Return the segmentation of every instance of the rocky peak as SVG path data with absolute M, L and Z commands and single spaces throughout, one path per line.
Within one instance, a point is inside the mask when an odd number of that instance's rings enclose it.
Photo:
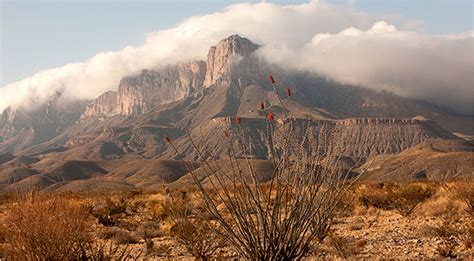
M 238 35 L 233 35 L 223 40 L 219 41 L 217 45 L 210 48 L 207 58 L 207 70 L 203 86 L 208 87 L 216 83 L 216 81 L 220 79 L 226 81 L 230 80 L 230 74 L 233 62 L 238 61 L 237 59 L 248 56 L 254 52 L 258 47 L 258 46 L 246 38 L 241 37 Z
M 108 91 L 101 95 L 96 99 L 90 102 L 87 106 L 84 113 L 81 115 L 81 119 L 92 116 L 98 115 L 107 117 L 108 116 L 113 116 L 117 114 L 116 109 L 118 94 L 116 91 Z
M 108 116 L 123 115 L 127 116 L 141 114 L 150 110 L 156 106 L 176 101 L 185 98 L 196 89 L 202 87 L 205 75 L 206 67 L 206 63 L 202 61 L 194 61 L 192 62 L 180 63 L 174 66 L 170 66 L 159 70 L 143 70 L 139 74 L 123 78 L 120 82 L 117 92 L 107 92 L 89 103 L 85 112 L 81 117 L 82 118 L 93 116 Z

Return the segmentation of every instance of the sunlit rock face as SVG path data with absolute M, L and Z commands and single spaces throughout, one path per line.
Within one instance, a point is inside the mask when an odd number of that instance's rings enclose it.
M 219 41 L 217 45 L 210 48 L 207 58 L 207 67 L 206 76 L 204 82 L 204 86 L 208 87 L 216 83 L 216 81 L 220 79 L 224 82 L 229 82 L 233 63 L 237 62 L 241 59 L 250 55 L 259 47 L 249 40 L 241 37 L 237 35 L 233 35 L 223 40 Z

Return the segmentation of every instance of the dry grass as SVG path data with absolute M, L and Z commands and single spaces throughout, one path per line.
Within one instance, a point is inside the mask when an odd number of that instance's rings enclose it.
M 213 232 L 213 228 L 210 222 L 205 217 L 204 213 L 200 213 L 198 208 L 194 206 L 199 202 L 188 197 L 188 193 L 184 191 L 180 191 L 174 195 L 170 193 L 168 199 L 164 205 L 163 209 L 172 220 L 172 226 L 170 230 L 171 235 L 182 245 L 186 248 L 187 252 L 198 260 L 209 260 L 217 250 L 224 246 L 224 241 Z
M 327 243 L 336 255 L 342 258 L 347 259 L 358 254 L 363 248 L 364 247 L 366 242 L 363 240 L 356 240 L 353 238 L 337 235 L 333 233 L 329 235 L 327 239 Z
M 399 184 L 389 183 L 378 183 L 374 184 L 367 184 L 364 189 L 359 190 L 360 195 L 359 200 L 363 205 L 367 207 L 371 206 L 379 209 L 388 210 L 393 210 L 406 217 L 412 215 L 415 209 L 422 203 L 433 196 L 436 193 L 437 187 L 431 184 L 411 183 L 403 183 Z
M 91 224 L 85 210 L 78 205 L 60 198 L 44 198 L 38 195 L 33 194 L 17 202 L 11 208 L 7 214 L 4 225 L 5 241 L 8 246 L 6 253 L 7 258 L 19 260 L 71 260 L 80 258 L 82 254 L 82 250 L 92 239 Z
M 457 199 L 461 200 L 465 202 L 467 206 L 466 211 L 472 216 L 474 216 L 474 182 L 465 181 L 463 182 L 457 182 L 452 185 L 452 189 L 455 196 L 454 198 Z

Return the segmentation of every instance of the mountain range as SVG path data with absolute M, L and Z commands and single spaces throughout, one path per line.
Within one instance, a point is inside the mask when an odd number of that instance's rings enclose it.
M 64 99 L 59 92 L 46 103 L 33 108 L 4 109 L 0 121 L 0 191 L 23 190 L 33 187 L 49 190 L 134 189 L 154 188 L 159 185 L 183 182 L 187 178 L 184 162 L 198 169 L 200 156 L 189 141 L 189 135 L 215 160 L 225 159 L 224 132 L 235 136 L 240 129 L 254 146 L 250 156 L 261 160 L 262 169 L 266 169 L 268 124 L 265 113 L 259 109 L 262 105 L 276 117 L 274 128 L 278 131 L 286 119 L 280 102 L 268 77 L 270 73 L 277 83 L 277 91 L 285 100 L 286 108 L 294 119 L 296 129 L 300 131 L 311 122 L 313 130 L 331 132 L 337 141 L 331 149 L 340 148 L 350 167 L 358 167 L 373 158 L 377 166 L 370 169 L 370 177 L 383 179 L 392 178 L 431 178 L 468 176 L 474 173 L 473 145 L 471 141 L 474 134 L 474 118 L 422 101 L 336 82 L 315 73 L 290 70 L 281 65 L 269 64 L 258 56 L 259 46 L 248 39 L 233 35 L 210 47 L 206 61 L 184 61 L 175 65 L 149 69 L 122 78 L 116 91 L 109 91 L 90 101 L 72 101 Z M 447 158 L 454 167 L 444 168 L 435 164 Z M 174 149 L 164 139 L 173 139 Z M 242 122 L 237 127 L 237 117 Z M 292 96 L 285 95 L 289 89 Z

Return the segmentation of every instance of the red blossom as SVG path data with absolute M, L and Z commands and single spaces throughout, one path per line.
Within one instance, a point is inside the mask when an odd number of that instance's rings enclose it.
M 165 139 L 166 142 L 171 143 L 171 139 L 170 138 L 166 136 Z
M 270 73 L 269 78 L 272 84 L 275 84 L 276 82 L 271 74 Z
M 236 123 L 239 124 L 241 123 L 241 118 L 242 117 L 238 116 L 236 118 Z
M 269 121 L 273 121 L 274 119 L 273 114 L 274 113 L 270 111 L 268 115 L 268 117 Z
M 287 88 L 287 94 L 289 97 L 292 96 L 292 93 L 290 88 Z

